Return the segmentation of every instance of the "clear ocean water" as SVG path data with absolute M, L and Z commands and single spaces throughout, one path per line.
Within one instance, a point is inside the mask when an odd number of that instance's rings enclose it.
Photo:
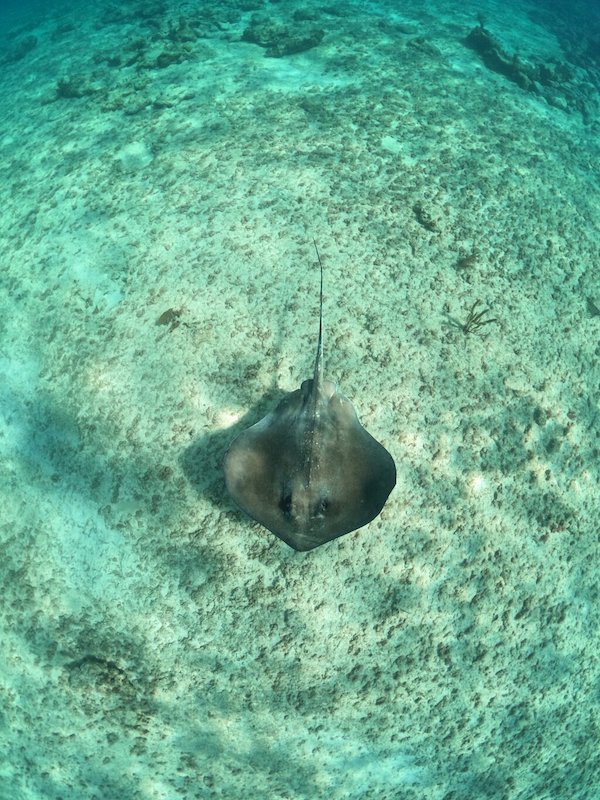
M 0 584 L 0 800 L 196 800 L 600 800 L 599 499 L 600 459 L 600 6 L 590 0 L 303 2 L 256 0 L 157 0 L 85 3 L 5 1 L 0 8 Z M 351 400 L 362 423 L 396 460 L 397 484 L 380 514 L 366 526 L 307 552 L 297 552 L 237 508 L 226 490 L 221 462 L 232 440 L 312 375 L 319 320 L 319 270 L 312 241 L 317 241 L 326 273 L 323 309 L 325 374 Z

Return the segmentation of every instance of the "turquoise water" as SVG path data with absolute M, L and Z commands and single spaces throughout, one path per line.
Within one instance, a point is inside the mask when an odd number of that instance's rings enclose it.
M 443 3 L 300 3 L 235 1 L 2 5 L 0 304 L 0 575 L 0 798 L 4 800 L 224 798 L 418 800 L 595 800 L 600 797 L 600 667 L 598 662 L 600 229 L 600 17 L 591 3 Z M 312 375 L 318 325 L 319 274 L 312 241 L 317 240 L 325 268 L 325 374 L 351 399 L 364 426 L 395 458 L 399 480 L 381 514 L 365 528 L 299 554 L 238 510 L 226 493 L 220 464 L 231 440 Z M 487 313 L 479 330 L 467 325 L 470 309 Z

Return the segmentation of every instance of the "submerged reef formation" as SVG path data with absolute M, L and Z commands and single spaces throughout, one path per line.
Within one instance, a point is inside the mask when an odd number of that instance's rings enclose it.
M 480 25 L 471 30 L 465 40 L 465 44 L 479 54 L 485 65 L 490 69 L 507 77 L 522 88 L 531 91 L 535 91 L 535 69 L 520 60 L 518 54 L 509 54 L 500 43 L 481 23 Z
M 538 95 L 551 105 L 567 111 L 573 110 L 582 112 L 585 116 L 597 102 L 590 94 L 583 89 L 583 83 L 576 74 L 575 68 L 566 62 L 554 60 L 534 62 L 521 58 L 517 52 L 509 53 L 495 36 L 481 23 L 472 29 L 464 40 L 464 44 L 478 54 L 487 68 L 504 76 L 524 90 Z
M 324 13 L 307 8 L 277 15 L 256 11 L 254 0 L 248 0 L 243 11 L 237 4 L 207 5 L 199 9 L 182 6 L 172 10 L 164 3 L 157 0 L 146 7 L 109 7 L 98 19 L 97 26 L 111 28 L 111 33 L 100 48 L 89 54 L 89 70 L 58 76 L 52 90 L 41 97 L 42 104 L 91 98 L 103 112 L 122 111 L 131 117 L 148 109 L 165 109 L 194 96 L 196 90 L 174 77 L 170 86 L 168 77 L 157 80 L 158 73 L 167 73 L 186 62 L 204 61 L 214 56 L 212 45 L 216 42 L 247 42 L 263 48 L 267 57 L 279 58 L 306 51 L 320 44 L 325 33 L 318 23 Z M 72 26 L 61 26 L 61 34 L 72 32 Z M 330 8 L 326 13 L 334 14 Z M 123 28 L 121 36 L 117 31 Z

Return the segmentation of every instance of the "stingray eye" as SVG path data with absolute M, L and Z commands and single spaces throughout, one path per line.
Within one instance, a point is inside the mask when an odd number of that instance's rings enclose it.
M 279 506 L 281 510 L 286 517 L 290 517 L 292 509 L 292 495 L 289 491 L 281 495 L 280 499 Z
M 321 497 L 315 509 L 315 516 L 321 517 L 324 516 L 329 507 L 329 500 L 325 497 Z

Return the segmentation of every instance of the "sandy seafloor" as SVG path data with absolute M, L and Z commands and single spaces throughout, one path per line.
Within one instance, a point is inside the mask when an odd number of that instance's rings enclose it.
M 1 541 L 0 792 L 1 800 L 234 798 L 367 798 L 375 800 L 594 800 L 600 796 L 599 531 L 599 414 L 600 116 L 589 90 L 585 113 L 543 99 L 492 71 L 461 40 L 478 21 L 463 3 L 303 5 L 231 2 L 217 4 L 43 5 L 8 20 L 6 47 L 35 35 L 35 46 L 0 72 L 1 331 L 0 352 Z M 394 454 L 399 481 L 381 516 L 369 526 L 308 553 L 297 553 L 235 509 L 225 491 L 219 462 L 231 438 L 311 374 L 316 340 L 318 289 L 313 237 L 325 261 L 325 372 L 353 402 L 364 425 Z M 288 22 L 299 8 L 313 10 L 325 36 L 319 45 L 303 53 L 271 59 L 259 45 L 240 41 L 255 9 Z M 535 5 L 481 4 L 489 28 L 507 47 L 528 56 L 564 58 L 556 35 L 529 13 Z M 454 327 L 477 299 L 495 320 L 473 335 Z M 195 34 L 182 42 L 172 33 L 182 15 Z M 167 325 L 156 322 L 168 308 L 180 313 Z

